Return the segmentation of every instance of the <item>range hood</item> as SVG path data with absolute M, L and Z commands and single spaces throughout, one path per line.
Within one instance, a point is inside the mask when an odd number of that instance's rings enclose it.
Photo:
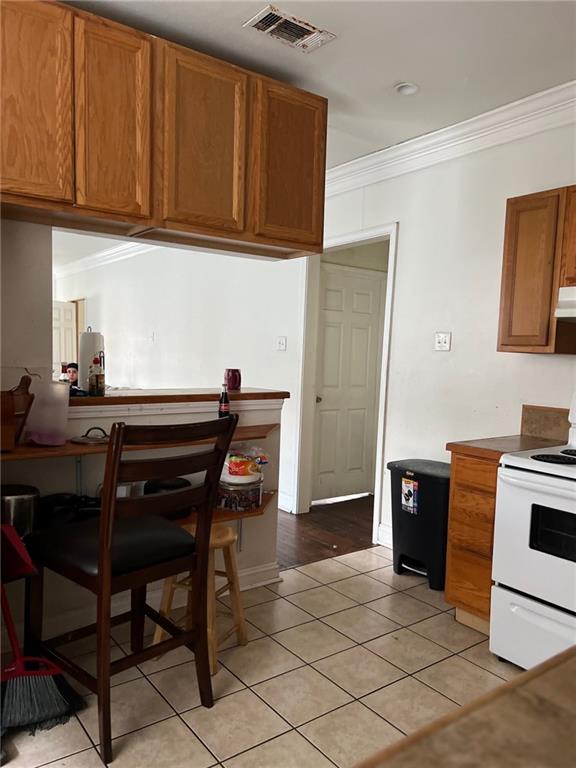
M 559 294 L 557 307 L 555 311 L 555 317 L 559 319 L 571 320 L 576 322 L 576 286 L 572 287 L 561 287 L 559 290 Z

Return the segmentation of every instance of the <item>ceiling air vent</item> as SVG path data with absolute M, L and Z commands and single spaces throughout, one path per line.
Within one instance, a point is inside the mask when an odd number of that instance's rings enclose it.
M 288 15 L 271 5 L 268 5 L 242 26 L 251 27 L 262 32 L 304 52 L 308 53 L 335 39 L 336 35 L 327 31 L 321 30 L 309 23 Z

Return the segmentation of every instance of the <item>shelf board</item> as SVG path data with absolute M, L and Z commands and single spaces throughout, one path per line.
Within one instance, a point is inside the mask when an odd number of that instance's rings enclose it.
M 259 516 L 263 515 L 269 506 L 274 502 L 278 495 L 276 491 L 272 492 L 265 491 L 263 494 L 262 504 L 259 506 L 248 511 L 240 512 L 235 512 L 223 509 L 214 509 L 213 522 L 218 523 L 226 522 Z
M 107 454 L 108 444 L 92 445 L 79 444 L 68 441 L 63 446 L 42 446 L 27 444 L 19 445 L 12 451 L 1 453 L 1 462 L 7 462 L 21 460 L 55 458 L 77 457 Z M 266 439 L 272 433 L 281 426 L 277 423 L 275 424 L 249 425 L 237 427 L 232 438 L 232 442 L 240 442 Z M 147 445 L 127 446 L 126 451 L 154 450 L 160 447 L 151 443 Z M 182 444 L 175 444 L 171 446 L 163 444 L 161 448 L 182 447 Z M 211 440 L 204 440 L 197 443 L 210 444 Z

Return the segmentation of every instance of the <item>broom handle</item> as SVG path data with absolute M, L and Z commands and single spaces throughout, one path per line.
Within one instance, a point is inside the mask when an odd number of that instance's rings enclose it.
M 15 626 L 7 598 L 4 585 L 2 583 L 1 588 L 1 608 L 4 621 L 15 661 L 17 661 L 23 658 L 23 654 L 19 644 Z

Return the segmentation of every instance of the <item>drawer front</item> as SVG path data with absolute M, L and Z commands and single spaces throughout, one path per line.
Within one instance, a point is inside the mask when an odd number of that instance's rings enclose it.
M 452 464 L 451 482 L 454 487 L 466 486 L 480 489 L 495 495 L 497 478 L 498 465 L 498 461 L 490 461 L 463 456 L 453 455 Z
M 490 613 L 491 567 L 491 560 L 459 547 L 449 544 L 447 558 L 446 595 L 446 600 L 450 603 L 483 618 L 488 618 Z

